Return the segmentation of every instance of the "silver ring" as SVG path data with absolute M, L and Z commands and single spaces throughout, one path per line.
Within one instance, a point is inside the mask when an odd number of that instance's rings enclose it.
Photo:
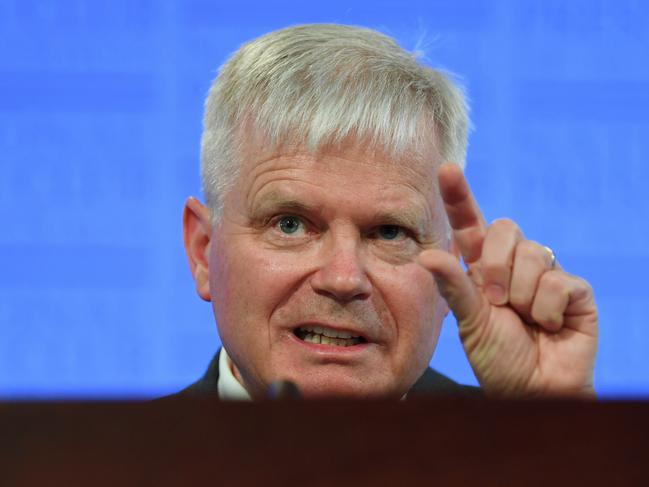
M 550 267 L 550 269 L 554 269 L 556 266 L 556 256 L 554 252 L 550 247 L 546 246 L 543 247 L 549 252 L 551 260 Z

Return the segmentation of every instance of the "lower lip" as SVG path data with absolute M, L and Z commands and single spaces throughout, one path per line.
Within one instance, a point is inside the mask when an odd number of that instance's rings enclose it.
M 292 333 L 291 336 L 292 341 L 310 351 L 323 357 L 330 356 L 352 356 L 366 351 L 371 344 L 366 342 L 345 347 L 341 346 L 317 344 L 302 340 Z

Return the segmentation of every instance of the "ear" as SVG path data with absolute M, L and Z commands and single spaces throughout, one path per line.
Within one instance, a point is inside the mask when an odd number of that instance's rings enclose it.
M 185 203 L 183 214 L 183 229 L 184 245 L 189 262 L 190 270 L 194 279 L 198 295 L 205 301 L 210 301 L 211 297 L 209 287 L 209 253 L 210 241 L 212 233 L 212 226 L 210 220 L 210 213 L 207 207 L 200 203 L 198 199 L 191 197 Z

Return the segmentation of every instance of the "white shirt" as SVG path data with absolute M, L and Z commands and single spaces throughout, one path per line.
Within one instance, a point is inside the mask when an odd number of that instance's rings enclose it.
M 245 401 L 250 401 L 252 400 L 250 395 L 235 377 L 232 371 L 232 362 L 228 355 L 226 350 L 222 346 L 219 359 L 219 375 L 217 383 L 217 387 L 219 398 L 222 400 Z

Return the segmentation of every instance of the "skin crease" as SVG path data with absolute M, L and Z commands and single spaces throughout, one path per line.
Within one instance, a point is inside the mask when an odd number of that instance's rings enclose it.
M 422 249 L 434 248 L 449 249 L 443 205 L 435 184 L 437 162 L 425 164 L 412 160 L 394 162 L 379 154 L 355 146 L 341 151 L 329 151 L 314 155 L 298 152 L 268 155 L 260 151 L 247 154 L 238 180 L 226 198 L 219 228 L 210 229 L 208 210 L 195 199 L 189 199 L 185 213 L 186 243 L 199 294 L 212 303 L 222 340 L 233 362 L 233 372 L 254 398 L 264 397 L 270 384 L 279 378 L 293 381 L 305 397 L 331 396 L 362 397 L 380 396 L 397 398 L 403 396 L 425 370 L 435 349 L 442 322 L 448 310 L 431 274 L 416 262 Z M 292 330 L 297 326 L 313 322 L 333 324 L 369 339 L 365 349 L 347 358 L 314 353 L 296 340 Z M 294 234 L 286 235 L 277 221 L 284 215 L 296 216 L 302 224 Z M 380 229 L 400 223 L 408 227 L 394 239 L 385 238 Z M 439 157 L 432 149 L 426 160 L 439 161 Z M 188 238 L 188 234 L 202 234 L 203 238 Z

